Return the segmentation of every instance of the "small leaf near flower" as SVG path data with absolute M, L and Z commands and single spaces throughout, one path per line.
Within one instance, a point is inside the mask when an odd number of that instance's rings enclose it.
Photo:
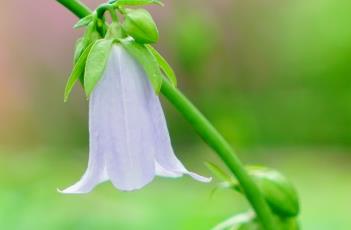
M 217 177 L 222 180 L 226 182 L 233 182 L 231 181 L 235 180 L 232 176 L 228 175 L 225 171 L 215 164 L 210 162 L 205 162 L 206 167 Z
M 112 4 L 114 3 L 115 5 L 120 6 L 139 6 L 146 5 L 155 4 L 163 6 L 164 4 L 159 0 L 110 0 L 109 3 Z
M 88 56 L 85 68 L 84 81 L 84 86 L 87 97 L 88 96 L 90 95 L 94 88 L 101 78 L 103 74 L 109 57 L 113 42 L 113 40 L 101 39 L 97 41 L 96 41 L 91 50 Z
M 157 61 L 155 58 L 145 45 L 141 44 L 138 43 L 132 40 L 127 40 L 125 39 L 120 41 L 123 46 L 127 51 L 129 53 L 142 65 L 144 70 L 148 77 L 150 82 L 154 89 L 157 94 L 159 93 L 162 85 L 163 77 L 163 76 L 160 70 L 160 66 L 159 66 Z
M 89 23 L 91 23 L 93 21 L 94 17 L 92 14 L 89 15 L 81 19 L 75 24 L 73 28 L 77 29 L 78 28 L 79 28 L 89 25 Z
M 140 9 L 132 10 L 130 9 L 126 11 L 125 20 L 122 26 L 123 30 L 129 35 L 134 38 L 135 41 L 142 44 L 148 44 L 157 42 L 157 41 L 159 37 L 159 33 L 156 25 L 152 17 L 148 11 L 144 9 Z
M 74 59 L 74 63 L 76 63 L 84 50 L 84 37 L 82 37 L 78 39 L 75 44 Z
M 175 87 L 177 86 L 177 81 L 176 76 L 173 69 L 172 68 L 168 63 L 156 49 L 150 45 L 148 45 L 146 46 L 156 59 L 158 62 L 161 69 L 165 74 L 166 76 Z
M 66 85 L 64 96 L 64 101 L 67 102 L 70 94 L 75 84 L 80 77 L 81 76 L 83 75 L 85 68 L 87 58 L 89 53 L 91 49 L 93 44 L 91 43 L 84 51 L 75 64 L 71 74 Z
M 96 23 L 97 22 L 93 21 L 91 22 L 90 22 L 87 29 L 82 38 L 78 39 L 76 43 L 74 55 L 74 63 L 76 63 L 82 53 L 86 48 L 89 45 L 93 43 L 97 40 L 100 39 L 100 35 L 96 30 Z M 83 83 L 83 78 L 82 81 Z

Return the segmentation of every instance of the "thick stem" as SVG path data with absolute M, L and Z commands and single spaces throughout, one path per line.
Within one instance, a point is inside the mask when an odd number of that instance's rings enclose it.
M 57 0 L 57 2 L 58 2 L 68 9 L 79 18 L 82 18 L 90 14 L 91 12 L 91 11 L 88 7 L 83 4 L 78 0 Z
M 202 138 L 219 156 L 230 170 L 237 178 L 243 189 L 247 198 L 251 204 L 261 222 L 262 226 L 267 230 L 275 230 L 276 228 L 273 223 L 273 217 L 270 209 L 257 185 L 254 182 L 247 172 L 239 159 L 233 151 L 228 143 L 203 115 L 199 111 L 181 92 L 165 80 L 160 91 L 178 110 L 191 124 Z M 59 2 L 76 15 L 81 18 L 90 13 L 90 10 L 84 5 L 77 0 L 56 0 Z

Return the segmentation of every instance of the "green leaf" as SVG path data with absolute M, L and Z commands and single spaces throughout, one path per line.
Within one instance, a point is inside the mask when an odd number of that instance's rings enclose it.
M 78 60 L 84 50 L 85 46 L 84 37 L 81 37 L 83 38 L 79 38 L 76 42 L 75 44 L 74 59 L 74 64 L 77 63 Z
M 217 177 L 222 180 L 228 182 L 230 182 L 234 180 L 234 178 L 229 175 L 223 170 L 218 166 L 213 163 L 209 162 L 205 162 L 206 167 Z
M 152 86 L 157 94 L 159 93 L 162 85 L 163 77 L 160 68 L 156 59 L 155 58 L 145 45 L 141 44 L 138 43 L 132 40 L 121 40 L 120 42 L 127 51 L 129 53 L 143 66 L 144 70 L 148 77 Z
M 148 11 L 144 9 L 140 9 L 132 10 L 130 9 L 126 11 L 125 19 L 123 24 L 122 27 L 125 33 L 129 35 L 134 38 L 135 41 L 142 44 L 146 44 L 155 43 L 157 42 L 159 37 L 159 33 L 156 25 L 152 17 Z
M 157 50 L 150 45 L 147 45 L 147 47 L 149 50 L 154 56 L 158 62 L 162 71 L 163 71 L 172 84 L 176 87 L 177 85 L 177 81 L 176 76 L 172 68 L 168 63 Z
M 146 5 L 155 4 L 163 6 L 164 4 L 159 0 L 110 0 L 109 3 L 115 3 L 115 5 L 120 6 L 139 6 Z
M 83 52 L 75 64 L 71 74 L 67 82 L 65 89 L 64 98 L 64 100 L 66 103 L 72 90 L 75 84 L 80 77 L 81 76 L 83 75 L 85 68 L 87 58 L 89 53 L 91 49 L 93 44 L 90 44 Z
M 75 46 L 74 59 L 74 63 L 76 63 L 79 58 L 82 54 L 86 47 L 97 40 L 100 39 L 100 35 L 96 30 L 96 24 L 94 20 L 93 22 L 89 23 L 88 27 L 82 38 L 78 39 Z
M 83 27 L 89 25 L 89 23 L 93 21 L 94 17 L 92 14 L 89 15 L 81 19 L 75 24 L 73 28 L 75 28 L 75 29 Z
M 85 91 L 87 96 L 89 96 L 98 82 L 101 78 L 103 74 L 109 57 L 113 42 L 113 40 L 101 39 L 95 42 L 88 56 L 85 68 L 84 81 L 84 85 Z

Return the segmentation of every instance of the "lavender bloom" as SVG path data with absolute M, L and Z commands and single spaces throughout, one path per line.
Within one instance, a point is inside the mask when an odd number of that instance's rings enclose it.
M 108 180 L 118 189 L 124 191 L 129 191 L 141 188 L 152 181 L 155 175 L 167 177 L 179 177 L 186 174 L 201 182 L 208 182 L 212 179 L 203 177 L 187 170 L 174 154 L 161 104 L 141 66 L 119 45 L 114 45 L 104 74 L 101 80 L 96 86 L 90 98 L 89 113 L 90 149 L 88 167 L 80 181 L 61 192 L 66 193 L 88 193 L 97 185 Z

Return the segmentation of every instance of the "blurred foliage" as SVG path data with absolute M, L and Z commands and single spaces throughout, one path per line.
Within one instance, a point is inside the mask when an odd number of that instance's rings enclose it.
M 173 20 L 177 24 L 173 33 L 179 36 L 173 36 L 175 45 L 173 49 L 181 76 L 185 78 L 187 92 L 214 123 L 233 143 L 245 146 L 259 145 L 278 146 L 350 146 L 351 142 L 351 101 L 351 28 L 347 25 L 351 18 L 350 9 L 351 3 L 347 1 L 316 1 L 272 2 L 244 1 L 236 2 L 231 5 L 231 10 L 214 12 L 216 16 L 210 23 L 198 16 L 199 12 L 195 13 L 196 18 L 185 16 L 193 12 L 182 9 L 177 15 L 183 14 L 182 20 Z M 178 127 L 176 119 L 171 125 Z M 213 28 L 212 24 L 218 25 L 222 28 Z M 222 38 L 216 41 L 215 36 Z

